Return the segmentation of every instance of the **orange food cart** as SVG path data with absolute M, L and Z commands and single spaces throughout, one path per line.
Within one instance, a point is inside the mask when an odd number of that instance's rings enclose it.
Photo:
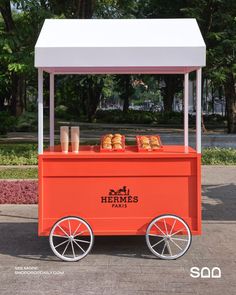
M 190 246 L 193 235 L 201 235 L 201 69 L 205 64 L 205 45 L 195 19 L 161 20 L 152 20 L 46 20 L 44 24 L 35 48 L 35 65 L 38 69 L 39 169 L 39 223 L 38 232 L 40 236 L 48 236 L 51 248 L 55 255 L 65 261 L 78 261 L 87 255 L 92 248 L 95 235 L 142 235 L 146 237 L 147 246 L 155 256 L 164 259 L 177 259 L 186 253 Z M 137 73 L 150 74 L 183 74 L 184 88 L 184 145 L 164 145 L 160 151 L 154 152 L 139 151 L 137 145 L 126 146 L 123 153 L 100 151 L 99 146 L 81 146 L 78 155 L 70 151 L 66 154 L 62 153 L 60 146 L 54 146 L 54 76 L 64 74 L 133 74 Z M 196 150 L 188 145 L 188 125 L 189 73 L 196 71 Z M 48 72 L 50 76 L 50 148 L 43 150 L 43 72 Z

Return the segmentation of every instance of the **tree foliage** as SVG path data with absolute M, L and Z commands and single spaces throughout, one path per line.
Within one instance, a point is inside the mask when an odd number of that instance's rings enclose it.
M 236 0 L 180 0 L 176 1 L 168 0 L 67 0 L 12 0 L 0 0 L 0 110 L 7 109 L 13 115 L 18 116 L 28 108 L 32 99 L 36 101 L 37 85 L 37 74 L 34 68 L 34 46 L 45 18 L 170 18 L 193 17 L 197 19 L 207 46 L 207 66 L 203 72 L 204 79 L 208 79 L 214 87 L 221 90 L 221 95 L 225 95 L 227 102 L 228 131 L 236 133 L 236 94 L 235 90 L 236 68 Z M 182 90 L 182 76 L 162 76 L 154 75 L 137 77 L 133 75 L 111 76 L 93 76 L 66 77 L 62 76 L 56 79 L 57 93 L 57 103 L 65 104 L 79 116 L 86 116 L 89 121 L 93 120 L 99 101 L 118 95 L 124 100 L 124 112 L 128 109 L 130 101 L 136 98 L 137 93 L 146 95 L 150 92 L 151 98 L 162 96 L 165 110 L 171 111 L 174 96 Z M 135 89 L 135 78 L 146 82 L 147 88 L 144 92 Z M 48 104 L 48 78 L 45 78 L 45 103 Z M 158 89 L 154 89 L 154 85 L 163 85 Z

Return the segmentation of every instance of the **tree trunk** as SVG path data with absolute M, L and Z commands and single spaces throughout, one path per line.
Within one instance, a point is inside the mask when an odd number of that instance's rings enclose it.
M 100 99 L 101 91 L 100 91 L 94 87 L 93 87 L 90 92 L 88 102 L 89 102 L 88 113 L 88 118 L 89 122 L 93 122 L 95 118 L 95 116 Z
M 92 18 L 95 6 L 95 0 L 77 0 L 75 6 L 76 4 L 75 11 L 75 18 L 85 19 L 89 19 Z
M 129 109 L 130 101 L 129 103 L 129 99 L 126 95 L 124 98 L 123 107 L 123 112 L 127 112 Z
M 227 121 L 228 133 L 236 133 L 236 94 L 235 83 L 235 79 L 232 72 L 230 72 L 227 76 L 227 77 L 226 81 L 224 85 L 226 101 L 227 101 Z
M 4 98 L 1 94 L 0 96 L 0 110 L 1 112 L 4 108 Z
M 24 96 L 25 92 L 24 85 L 24 79 L 22 75 L 17 75 L 15 72 L 14 74 L 13 72 L 11 82 L 12 80 L 12 86 L 11 105 L 11 114 L 17 117 L 21 115 L 24 109 Z
M 129 88 L 130 80 L 130 76 L 126 76 L 125 78 L 124 85 L 124 90 L 123 101 L 124 99 L 123 107 L 123 111 L 126 112 L 129 110 L 129 104 L 130 106 L 129 97 Z
M 206 110 L 207 116 L 209 114 L 208 103 L 208 80 L 206 77 L 206 81 L 205 94 L 205 100 Z
M 172 105 L 173 107 L 174 94 L 175 96 L 176 88 L 175 77 L 171 75 L 166 75 L 165 74 L 164 79 L 166 86 L 163 90 L 163 95 L 164 111 L 166 112 L 170 112 L 173 110 Z
M 202 132 L 205 133 L 207 132 L 207 130 L 204 123 L 204 119 L 203 112 L 201 114 L 201 122 L 202 128 Z
M 122 79 L 123 79 L 123 85 L 124 89 L 122 94 L 121 97 L 123 100 L 123 112 L 127 112 L 129 110 L 130 102 L 130 98 L 133 92 L 133 88 L 131 82 L 131 75 L 124 75 Z
M 102 90 L 103 86 L 103 82 L 100 82 L 94 81 L 94 79 L 89 78 L 88 85 L 89 85 L 88 94 L 88 118 L 89 122 L 93 122 L 95 118 L 95 116 L 100 100 Z
M 11 94 L 7 86 L 3 84 L 4 86 L 0 88 L 0 111 L 3 111 L 5 108 L 4 104 L 6 100 L 7 104 L 11 103 L 10 102 L 10 96 Z
M 213 86 L 211 87 L 211 91 L 212 105 L 212 114 L 215 114 L 215 108 L 214 110 L 215 102 L 215 98 L 214 93 Z
M 203 109 L 202 107 L 201 116 L 201 120 L 202 132 L 205 133 L 207 132 L 207 129 L 206 129 L 204 121 Z M 203 98 L 204 90 L 203 92 L 204 88 L 204 80 L 205 80 L 203 77 L 201 84 L 202 85 L 201 90 L 201 97 Z M 203 101 L 203 99 L 201 100 Z
M 0 1 L 0 11 L 4 20 L 5 25 L 5 29 L 8 33 L 9 32 L 13 31 L 15 27 L 14 24 L 11 11 L 11 7 L 10 0 L 4 0 Z

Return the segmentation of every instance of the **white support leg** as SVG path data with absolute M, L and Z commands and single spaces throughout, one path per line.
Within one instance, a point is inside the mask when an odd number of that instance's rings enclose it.
M 188 152 L 189 140 L 189 122 L 188 118 L 189 118 L 188 114 L 189 110 L 189 75 L 190 74 L 186 73 L 184 75 L 184 140 L 185 152 Z
M 197 153 L 201 153 L 201 88 L 202 70 L 201 68 L 197 70 L 196 77 L 196 145 Z
M 54 147 L 54 74 L 52 73 L 50 73 L 50 148 L 53 147 Z
M 38 154 L 43 154 L 43 70 L 39 68 L 38 71 Z

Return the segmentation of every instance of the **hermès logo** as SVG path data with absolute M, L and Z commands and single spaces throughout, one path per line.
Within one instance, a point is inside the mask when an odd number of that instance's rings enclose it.
M 110 188 L 108 195 L 106 196 L 102 196 L 101 199 L 101 203 L 110 203 L 112 208 L 127 208 L 127 205 L 130 203 L 137 203 L 138 201 L 138 196 L 133 196 L 130 194 L 130 190 L 125 186 L 117 190 L 111 189 Z

